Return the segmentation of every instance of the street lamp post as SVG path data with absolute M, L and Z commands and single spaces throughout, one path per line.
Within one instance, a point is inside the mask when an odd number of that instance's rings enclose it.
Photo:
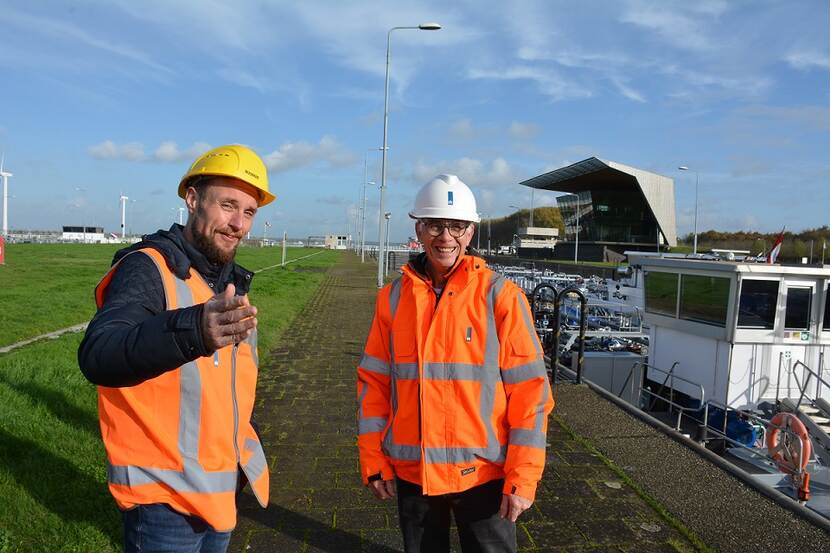
M 693 170 L 696 176 L 695 185 L 695 199 L 694 222 L 694 235 L 693 250 L 693 254 L 697 255 L 698 232 L 697 228 L 698 220 L 698 194 L 699 174 L 697 170 Z M 686 166 L 679 166 L 678 169 L 682 171 L 689 171 L 690 169 Z
M 386 233 L 385 231 L 386 238 L 384 264 L 384 275 L 385 277 L 388 273 L 389 258 L 388 260 L 389 253 L 389 227 L 391 216 L 391 212 L 385 212 L 384 216 L 386 220 Z
M 387 36 L 385 88 L 383 134 L 382 157 L 379 214 L 378 226 L 379 248 L 377 282 L 378 289 L 383 286 L 383 227 L 384 207 L 383 202 L 386 183 L 387 132 L 388 128 L 388 96 L 390 64 L 390 57 L 391 35 L 393 31 L 398 30 L 410 29 L 415 30 L 437 30 L 441 29 L 441 25 L 436 23 L 426 23 L 416 26 L 408 26 L 394 27 L 389 30 Z
M 365 260 L 365 223 L 366 201 L 366 187 L 368 184 L 375 185 L 375 181 L 368 181 L 368 153 L 372 151 L 377 151 L 381 148 L 371 148 L 366 150 L 364 157 L 364 168 L 363 191 L 361 210 L 361 238 L 360 242 L 361 258 L 362 264 Z

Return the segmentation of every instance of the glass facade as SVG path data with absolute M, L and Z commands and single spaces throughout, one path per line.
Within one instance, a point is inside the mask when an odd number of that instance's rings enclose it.
M 596 189 L 558 197 L 557 202 L 565 227 L 565 240 L 574 241 L 578 227 L 579 240 L 594 242 L 610 242 L 654 245 L 657 241 L 658 225 L 654 217 L 640 193 L 629 188 L 617 188 L 613 189 Z

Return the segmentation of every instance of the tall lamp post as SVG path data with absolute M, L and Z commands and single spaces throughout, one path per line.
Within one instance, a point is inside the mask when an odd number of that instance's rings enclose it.
M 388 127 L 388 97 L 390 62 L 390 55 L 391 35 L 394 30 L 441 30 L 441 25 L 437 23 L 425 23 L 417 26 L 406 26 L 394 27 L 389 30 L 387 36 L 385 88 L 383 134 L 382 157 L 379 213 L 378 226 L 379 248 L 377 282 L 378 289 L 383 286 L 383 245 L 384 241 L 383 230 L 384 207 L 383 203 L 384 197 L 384 191 L 386 184 L 387 131 Z
M 697 228 L 698 218 L 698 194 L 699 174 L 697 170 L 693 170 L 696 176 L 695 183 L 695 199 L 694 222 L 694 235 L 693 250 L 693 254 L 697 255 L 698 232 Z M 691 170 L 686 166 L 679 166 L 677 170 L 686 171 Z
M 360 237 L 361 263 L 365 262 L 365 223 L 366 201 L 366 186 L 370 184 L 374 187 L 375 181 L 368 181 L 368 152 L 382 150 L 379 148 L 371 148 L 366 150 L 364 157 L 364 168 L 363 191 L 361 209 L 361 224 Z
M 384 251 L 385 255 L 384 262 L 384 269 L 383 273 L 385 277 L 388 272 L 388 266 L 389 262 L 388 258 L 389 254 L 389 227 L 391 216 L 391 212 L 387 212 L 383 215 L 386 220 L 386 242 Z

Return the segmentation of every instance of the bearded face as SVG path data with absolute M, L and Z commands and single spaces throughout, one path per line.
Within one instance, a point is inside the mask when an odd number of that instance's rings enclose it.
M 188 189 L 186 201 L 190 215 L 184 236 L 213 264 L 224 265 L 233 260 L 240 242 L 250 229 L 257 210 L 257 198 L 251 187 L 235 179 L 227 178 L 214 178 L 207 184 Z

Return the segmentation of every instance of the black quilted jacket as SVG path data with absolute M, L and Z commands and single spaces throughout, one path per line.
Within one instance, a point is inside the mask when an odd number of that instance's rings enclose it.
M 118 267 L 108 288 L 104 302 L 89 325 L 78 352 L 79 365 L 86 378 L 94 384 L 111 387 L 131 386 L 180 366 L 199 357 L 212 354 L 203 344 L 201 327 L 202 305 L 167 311 L 162 281 L 154 262 L 146 254 L 129 255 Z M 218 294 L 230 283 L 234 283 L 239 296 L 248 292 L 253 274 L 233 262 L 223 266 L 214 266 L 184 238 L 181 225 L 173 225 L 169 231 L 161 231 L 144 237 L 142 241 L 115 254 L 113 264 L 130 252 L 140 248 L 151 247 L 163 254 L 171 271 L 181 278 L 186 278 L 190 267 L 194 267 Z

